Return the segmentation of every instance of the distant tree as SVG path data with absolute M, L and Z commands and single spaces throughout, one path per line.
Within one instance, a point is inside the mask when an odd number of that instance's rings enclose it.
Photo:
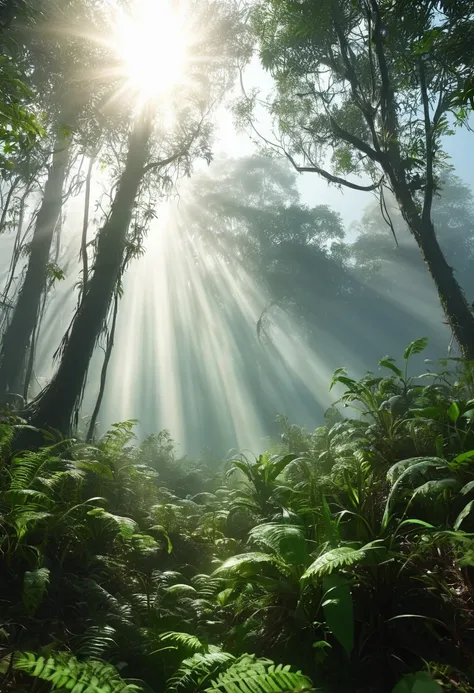
M 275 77 L 276 93 L 269 106 L 279 136 L 276 142 L 267 137 L 267 144 L 285 155 L 299 172 L 315 172 L 335 184 L 365 191 L 390 189 L 431 273 L 452 330 L 465 356 L 474 359 L 474 318 L 464 295 L 440 247 L 432 215 L 433 200 L 439 184 L 439 174 L 444 162 L 441 138 L 449 133 L 447 114 L 452 107 L 460 84 L 455 63 L 444 50 L 433 50 L 434 40 L 440 38 L 440 23 L 445 31 L 458 29 L 461 22 L 468 26 L 472 19 L 464 2 L 462 15 L 451 15 L 438 3 L 404 3 L 402 13 L 399 4 L 381 0 L 326 0 L 316 3 L 311 0 L 264 0 L 254 11 L 252 25 L 262 64 Z M 252 111 L 258 95 L 246 94 L 238 110 L 241 120 L 254 127 Z M 357 182 L 346 177 L 351 174 L 363 175 L 369 180 Z M 327 155 L 331 158 L 332 170 L 324 168 Z

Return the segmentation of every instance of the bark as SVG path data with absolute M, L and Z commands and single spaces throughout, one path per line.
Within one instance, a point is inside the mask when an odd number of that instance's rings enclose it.
M 38 214 L 31 244 L 27 269 L 11 319 L 4 333 L 0 361 L 0 400 L 10 393 L 21 392 L 23 375 L 30 342 L 34 331 L 46 281 L 47 268 L 55 229 L 62 210 L 62 198 L 64 182 L 69 160 L 71 139 L 71 135 L 58 134 L 41 205 Z
M 447 318 L 454 337 L 458 343 L 463 356 L 470 360 L 474 360 L 474 317 L 464 294 L 454 275 L 453 269 L 448 263 L 439 245 L 431 217 L 419 214 L 410 196 L 399 190 L 397 196 L 401 211 L 420 249 L 421 253 L 436 286 L 440 301 Z
M 100 231 L 94 270 L 87 286 L 87 290 L 79 307 L 63 350 L 59 367 L 51 382 L 32 404 L 27 414 L 32 424 L 40 428 L 52 428 L 66 434 L 70 432 L 74 412 L 81 398 L 91 357 L 98 338 L 103 328 L 121 269 L 128 231 L 134 204 L 144 172 L 151 129 L 150 119 L 145 117 L 137 123 L 131 136 L 126 164 L 119 183 L 108 220 Z

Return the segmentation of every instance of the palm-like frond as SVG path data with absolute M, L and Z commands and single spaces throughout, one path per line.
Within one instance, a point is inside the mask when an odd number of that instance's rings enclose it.
M 207 648 L 206 646 L 197 636 L 182 632 L 169 631 L 161 634 L 160 636 L 160 640 L 165 641 L 170 641 L 189 650 L 203 653 Z
M 50 578 L 50 573 L 49 569 L 43 567 L 32 571 L 26 571 L 24 576 L 23 591 L 23 602 L 28 612 L 34 613 L 40 604 L 46 591 Z
M 243 578 L 252 576 L 267 568 L 283 567 L 282 561 L 275 556 L 263 553 L 255 552 L 251 552 L 231 557 L 215 570 L 213 574 L 225 578 Z
M 34 677 L 51 683 L 52 690 L 68 689 L 78 693 L 130 693 L 140 690 L 138 686 L 126 683 L 119 675 L 115 668 L 109 664 L 99 660 L 90 660 L 81 662 L 67 653 L 56 653 L 54 657 L 44 657 L 27 652 L 25 653 L 17 653 L 14 660 L 14 668 L 25 672 Z
M 335 570 L 342 567 L 347 567 L 364 561 L 369 551 L 382 548 L 377 540 L 359 548 L 344 546 L 329 550 L 315 560 L 308 568 L 303 575 L 301 579 L 307 579 L 315 577 L 320 577 L 330 574 Z
M 249 534 L 249 541 L 256 544 L 259 548 L 263 548 L 271 551 L 282 557 L 286 561 L 291 564 L 297 565 L 306 563 L 308 554 L 306 541 L 304 536 L 303 529 L 299 526 L 287 524 L 268 523 L 266 524 L 258 525 L 251 530 Z
M 130 538 L 134 535 L 138 528 L 137 524 L 132 518 L 115 515 L 106 511 L 102 507 L 97 507 L 87 512 L 87 515 L 98 519 L 104 522 L 104 524 L 115 531 L 124 538 Z
M 203 680 L 207 680 L 218 673 L 220 668 L 226 666 L 231 662 L 235 660 L 235 657 L 229 653 L 220 651 L 218 648 L 209 648 L 209 653 L 196 653 L 191 657 L 183 660 L 179 668 L 175 673 L 167 682 L 167 690 L 172 691 L 178 691 L 192 687 L 196 689 Z
M 249 693 L 283 693 L 291 691 L 310 689 L 312 685 L 311 681 L 299 671 L 294 672 L 289 665 L 276 665 L 269 659 L 258 659 L 253 655 L 244 655 L 216 678 L 211 682 L 211 686 L 205 689 L 206 693 Z

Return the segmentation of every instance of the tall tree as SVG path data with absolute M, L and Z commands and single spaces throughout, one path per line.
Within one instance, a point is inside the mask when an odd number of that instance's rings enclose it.
M 464 295 L 440 247 L 432 217 L 433 198 L 437 189 L 439 171 L 443 164 L 442 137 L 449 133 L 447 115 L 459 90 L 459 78 L 445 50 L 434 50 L 435 41 L 445 41 L 445 31 L 473 21 L 465 4 L 463 14 L 450 15 L 435 3 L 404 3 L 402 14 L 399 4 L 378 0 L 326 0 L 316 3 L 311 0 L 267 0 L 259 3 L 253 15 L 253 28 L 258 41 L 261 63 L 275 77 L 276 93 L 270 107 L 280 138 L 267 143 L 284 153 L 298 172 L 315 172 L 334 184 L 364 191 L 390 189 L 430 271 L 452 330 L 465 356 L 474 359 L 474 318 Z M 257 97 L 251 93 L 244 100 L 240 113 L 244 121 L 252 123 L 251 108 Z M 367 183 L 347 179 L 350 173 L 366 176 Z M 332 171 L 327 168 L 327 154 L 331 155 Z
M 46 154 L 41 202 L 38 211 L 31 241 L 28 246 L 28 261 L 15 305 L 3 337 L 0 358 L 0 401 L 9 393 L 19 393 L 23 391 L 25 367 L 47 283 L 51 249 L 55 232 L 62 213 L 67 175 L 76 153 L 79 135 L 87 133 L 89 139 L 97 135 L 90 129 L 90 122 L 96 115 L 97 100 L 103 87 L 95 82 L 92 87 L 77 79 L 77 65 L 92 71 L 97 65 L 97 51 L 83 44 L 83 40 L 73 34 L 58 42 L 54 33 L 50 34 L 50 22 L 54 21 L 60 26 L 65 14 L 74 7 L 84 15 L 86 11 L 85 3 L 69 0 L 60 12 L 60 17 L 52 16 L 51 8 L 38 19 L 34 32 L 27 31 L 21 26 L 16 29 L 18 41 L 23 41 L 24 62 L 29 65 L 29 81 L 34 87 L 37 94 L 36 108 L 43 107 L 49 120 L 49 136 L 44 142 L 45 148 L 50 147 L 50 152 Z
M 194 158 L 201 156 L 210 161 L 209 139 L 210 127 L 207 117 L 213 102 L 220 97 L 227 86 L 229 74 L 228 58 L 239 46 L 239 14 L 209 4 L 206 16 L 209 21 L 203 40 L 205 44 L 200 60 L 195 60 L 196 70 L 194 75 L 190 75 L 186 86 L 178 89 L 160 108 L 154 99 L 149 99 L 137 117 L 131 131 L 125 164 L 117 185 L 109 215 L 98 236 L 95 263 L 92 275 L 88 280 L 82 300 L 63 345 L 60 364 L 51 382 L 31 405 L 28 414 L 32 423 L 40 427 L 48 427 L 67 432 L 71 425 L 76 407 L 81 398 L 86 379 L 91 356 L 108 314 L 110 305 L 119 282 L 127 245 L 130 224 L 140 190 L 148 182 L 159 191 L 163 180 L 171 180 L 174 174 L 189 173 Z M 166 128 L 171 113 L 174 126 Z M 205 64 L 207 72 L 204 80 L 201 72 Z

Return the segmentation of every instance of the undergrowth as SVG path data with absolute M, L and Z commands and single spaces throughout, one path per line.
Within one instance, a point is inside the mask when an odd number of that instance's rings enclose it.
M 136 445 L 132 421 L 115 425 L 103 439 L 92 445 L 76 440 L 49 441 L 39 450 L 17 452 L 15 438 L 25 425 L 21 420 L 6 416 L 0 426 L 0 663 L 3 691 L 71 690 L 75 693 L 124 693 L 130 691 L 182 693 L 275 693 L 312 688 L 333 693 L 352 693 L 470 691 L 474 685 L 474 606 L 471 586 L 474 576 L 474 370 L 462 360 L 445 361 L 417 377 L 410 376 L 410 357 L 424 349 L 425 339 L 408 346 L 401 365 L 388 357 L 380 361 L 378 373 L 356 380 L 339 368 L 330 386 L 343 389 L 339 402 L 327 412 L 325 424 L 310 433 L 281 419 L 282 439 L 256 459 L 240 456 L 224 462 L 216 472 L 202 463 L 178 462 L 171 439 L 165 431 Z

